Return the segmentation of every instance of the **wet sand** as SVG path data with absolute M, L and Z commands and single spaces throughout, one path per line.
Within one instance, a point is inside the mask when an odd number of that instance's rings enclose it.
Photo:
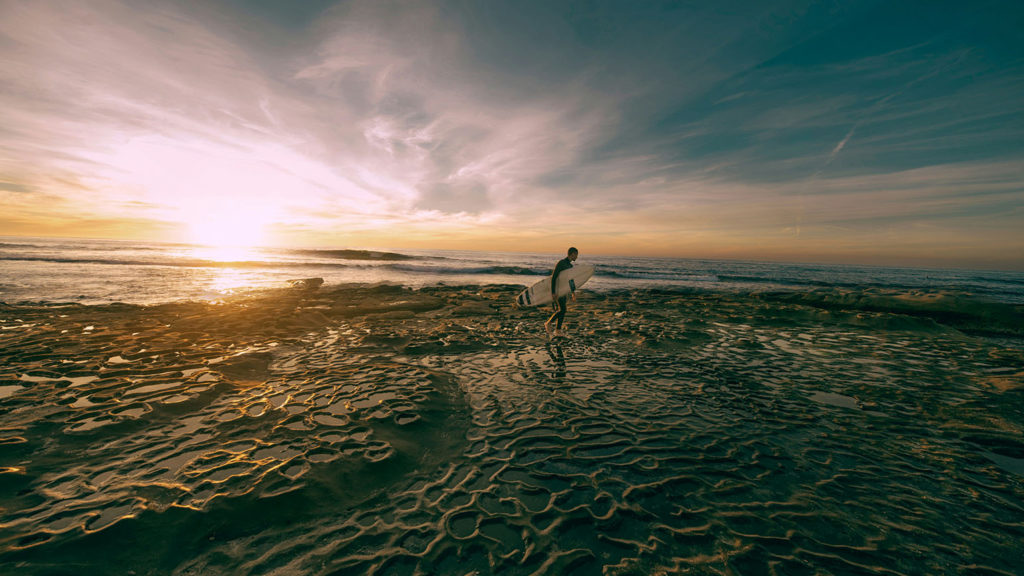
M 282 290 L 215 303 L 177 303 L 158 306 L 0 305 L 0 564 L 22 574 L 469 574 L 669 574 L 1014 574 L 1024 553 L 1024 324 L 1020 307 L 988 305 L 959 295 L 850 292 L 727 294 L 642 291 L 600 294 L 583 292 L 568 314 L 568 338 L 547 341 L 542 326 L 547 310 L 512 308 L 516 286 L 462 287 L 328 286 L 315 290 Z

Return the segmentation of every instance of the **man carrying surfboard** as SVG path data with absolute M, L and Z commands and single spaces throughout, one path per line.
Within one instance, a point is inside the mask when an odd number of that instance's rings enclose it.
M 567 300 L 570 295 L 575 303 L 575 290 L 570 291 L 569 295 L 565 295 L 557 297 L 556 291 L 558 276 L 562 272 L 573 267 L 572 262 L 578 258 L 578 250 L 574 247 L 570 247 L 567 252 L 567 257 L 558 262 L 553 270 L 550 283 L 551 287 L 552 304 L 555 311 L 552 315 L 545 323 L 545 329 L 549 336 L 553 335 L 551 323 L 555 320 L 556 324 L 554 331 L 554 335 L 560 335 L 563 322 L 567 309 Z

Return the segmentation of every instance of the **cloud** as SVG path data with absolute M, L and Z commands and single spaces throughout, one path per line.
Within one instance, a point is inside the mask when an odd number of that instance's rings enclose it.
M 18 59 L 0 63 L 0 75 L 15 89 L 4 96 L 2 118 L 12 136 L 4 141 L 11 171 L 40 188 L 75 195 L 83 208 L 103 212 L 103 203 L 122 196 L 169 203 L 168 217 L 199 204 L 212 193 L 259 202 L 276 202 L 283 214 L 303 204 L 336 214 L 340 223 L 355 215 L 411 216 L 420 211 L 442 215 L 493 210 L 538 176 L 574 163 L 583 142 L 593 139 L 614 114 L 600 97 L 592 98 L 578 85 L 527 97 L 487 98 L 496 92 L 471 65 L 457 32 L 431 5 L 356 3 L 328 10 L 294 49 L 259 62 L 250 35 L 234 30 L 226 19 L 172 5 L 154 11 L 109 0 L 76 5 L 71 11 L 51 2 L 6 5 L 3 32 L 17 48 Z M 53 180 L 55 173 L 92 183 L 91 201 Z
M 1024 103 L 1021 65 L 990 16 L 973 12 L 962 18 L 928 9 L 917 25 L 908 6 L 844 6 L 829 10 L 814 2 L 779 2 L 736 10 L 642 3 L 573 9 L 558 3 L 357 2 L 305 4 L 292 15 L 272 3 L 168 3 L 148 6 L 112 0 L 68 4 L 44 1 L 0 3 L 0 199 L 24 217 L 48 205 L 68 219 L 159 221 L 168 232 L 197 212 L 216 210 L 261 222 L 293 239 L 407 238 L 411 242 L 430 242 L 430 231 L 453 240 L 494 236 L 540 241 L 566 218 L 615 238 L 699 253 L 702 242 L 755 244 L 769 237 L 798 248 L 807 237 L 847 238 L 887 226 L 954 226 L 952 236 L 967 238 L 988 217 L 998 229 L 1020 222 Z
M 842 151 L 853 135 L 856 130 L 856 126 L 854 126 L 838 144 L 833 149 L 829 156 L 829 163 L 833 160 L 838 153 Z

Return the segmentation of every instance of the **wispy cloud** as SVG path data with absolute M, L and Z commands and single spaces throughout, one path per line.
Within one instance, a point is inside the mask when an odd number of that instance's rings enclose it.
M 316 2 L 287 17 L 274 7 L 246 12 L 236 3 L 149 5 L 108 0 L 74 3 L 9 1 L 0 4 L 0 192 L 11 223 L 46 217 L 70 233 L 85 220 L 148 222 L 169 236 L 198 211 L 220 218 L 248 218 L 280 232 L 290 241 L 469 245 L 542 250 L 568 218 L 598 232 L 588 239 L 605 250 L 743 256 L 743 246 L 771 245 L 778 254 L 806 253 L 808 242 L 841 249 L 872 230 L 892 230 L 886 241 L 919 246 L 925 229 L 964 239 L 1020 224 L 1024 167 L 1024 68 L 995 15 L 966 9 L 963 18 L 928 10 L 920 24 L 904 19 L 911 7 L 847 7 L 827 12 L 814 3 L 780 2 L 740 11 L 646 5 L 592 8 L 583 14 L 549 2 L 486 6 L 441 2 Z M 1003 251 L 1021 243 L 993 238 Z

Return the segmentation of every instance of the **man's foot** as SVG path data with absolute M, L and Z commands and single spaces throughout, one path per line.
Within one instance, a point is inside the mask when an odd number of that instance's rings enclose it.
M 553 331 L 552 326 L 548 323 L 544 323 L 545 330 L 549 338 L 553 336 Z

